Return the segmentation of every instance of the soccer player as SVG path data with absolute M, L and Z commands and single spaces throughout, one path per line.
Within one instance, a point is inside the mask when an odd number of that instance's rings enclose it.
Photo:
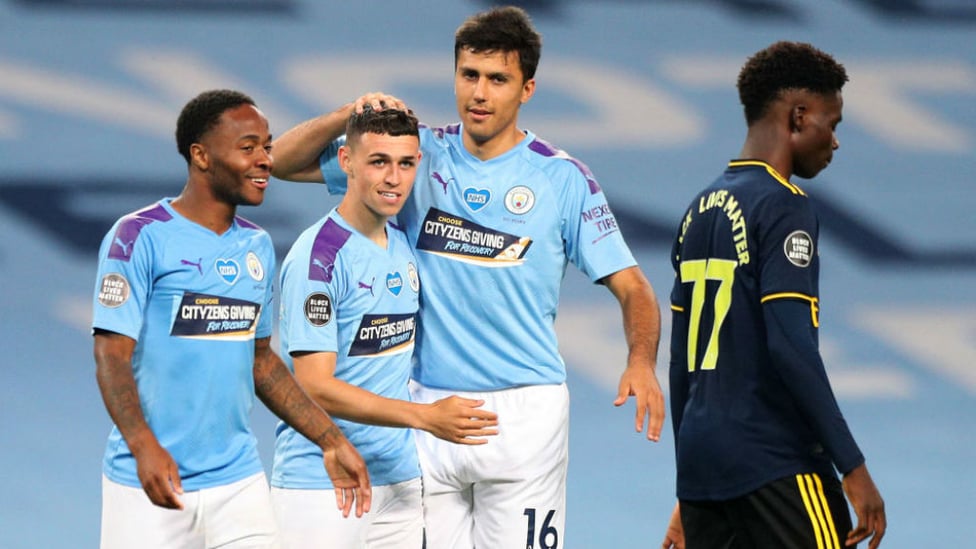
M 421 160 L 417 183 L 397 218 L 414 248 L 424 279 L 412 390 L 415 401 L 432 402 L 455 393 L 482 401 L 500 417 L 499 434 L 489 445 L 458 446 L 420 431 L 417 436 L 423 477 L 427 548 L 564 546 L 569 405 L 565 364 L 558 352 L 554 326 L 559 290 L 567 264 L 572 262 L 593 281 L 605 285 L 620 303 L 629 352 L 615 404 L 622 405 L 630 395 L 637 398 L 636 429 L 641 432 L 647 422 L 647 438 L 657 441 L 664 418 L 664 401 L 654 373 L 659 332 L 659 309 L 653 290 L 628 249 L 596 178 L 584 164 L 517 125 L 519 110 L 535 94 L 535 77 L 542 41 L 523 9 L 503 6 L 469 17 L 456 31 L 454 88 L 460 122 L 444 128 L 421 128 Z M 341 192 L 346 176 L 335 162 L 343 114 L 366 103 L 378 109 L 381 97 L 367 96 L 336 111 L 300 124 L 275 141 L 280 156 L 273 175 L 289 180 L 326 182 L 332 192 Z
M 360 113 L 352 113 L 346 126 L 346 144 L 338 150 L 338 163 L 348 179 L 348 190 L 338 207 L 302 233 L 283 262 L 280 335 L 283 349 L 301 385 L 330 413 L 367 462 L 373 489 L 373 512 L 356 519 L 345 519 L 333 506 L 333 485 L 321 469 L 321 450 L 285 423 L 279 425 L 272 479 L 272 499 L 280 525 L 284 548 L 421 548 L 424 528 L 419 460 L 411 426 L 459 444 L 483 444 L 495 432 L 496 414 L 476 408 L 484 401 L 450 397 L 431 404 L 411 403 L 408 387 L 421 284 L 414 254 L 402 230 L 387 220 L 400 211 L 413 186 L 421 156 L 417 119 L 408 111 L 390 109 L 375 111 L 368 106 Z
M 753 55 L 741 69 L 737 85 L 749 129 L 740 156 L 708 187 L 695 196 L 680 224 L 671 258 L 676 276 L 671 297 L 673 316 L 670 369 L 671 409 L 676 445 L 678 503 L 663 547 L 680 546 L 682 534 L 686 548 L 760 548 L 834 549 L 872 537 L 869 546 L 877 548 L 887 528 L 883 502 L 834 397 L 818 350 L 819 302 L 819 221 L 806 193 L 791 178 L 812 178 L 828 165 L 839 144 L 835 132 L 842 117 L 842 87 L 848 78 L 844 67 L 827 54 L 807 44 L 780 41 Z M 859 523 L 853 528 L 843 493 L 847 493 Z
M 317 444 L 324 453 L 324 466 L 342 491 L 344 512 L 369 510 L 370 486 L 365 463 L 329 416 L 305 394 L 280 358 L 270 349 L 272 284 L 276 259 L 267 232 L 236 214 L 237 205 L 260 205 L 273 167 L 268 122 L 250 97 L 230 89 L 204 92 L 187 103 L 177 120 L 177 149 L 187 162 L 188 176 L 183 192 L 120 218 L 106 235 L 100 249 L 93 323 L 96 376 L 108 412 L 114 423 L 103 460 L 102 548 L 144 548 L 277 547 L 277 531 L 266 480 L 248 418 L 255 394 L 275 413 Z

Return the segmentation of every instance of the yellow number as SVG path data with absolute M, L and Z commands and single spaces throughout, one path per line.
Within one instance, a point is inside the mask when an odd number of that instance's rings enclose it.
M 682 283 L 693 283 L 687 353 L 689 373 L 694 371 L 697 360 L 697 345 L 701 317 L 706 299 L 706 280 L 719 280 L 719 286 L 714 298 L 714 320 L 705 353 L 701 361 L 701 370 L 713 370 L 716 366 L 719 352 L 718 345 L 720 329 L 731 305 L 734 276 L 737 261 L 713 258 L 705 260 L 693 260 L 685 261 L 680 264 L 680 274 Z

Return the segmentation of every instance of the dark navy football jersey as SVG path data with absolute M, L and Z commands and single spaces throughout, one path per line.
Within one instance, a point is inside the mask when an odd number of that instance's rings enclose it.
M 845 473 L 864 462 L 833 396 L 818 349 L 819 299 L 818 221 L 806 193 L 761 161 L 732 161 L 723 175 L 694 199 L 680 224 L 672 252 L 675 280 L 671 296 L 673 320 L 670 369 L 671 409 L 676 441 L 679 499 L 720 501 L 748 493 L 771 481 L 792 474 L 811 472 L 834 475 L 834 466 Z

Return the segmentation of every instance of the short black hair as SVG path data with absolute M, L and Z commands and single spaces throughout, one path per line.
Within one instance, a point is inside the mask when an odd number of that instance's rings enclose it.
M 495 8 L 473 15 L 464 21 L 455 33 L 455 68 L 461 49 L 469 49 L 475 52 L 517 52 L 523 77 L 526 81 L 534 78 L 541 54 L 542 40 L 541 35 L 536 31 L 528 14 L 524 9 L 513 6 L 506 6 Z
M 185 105 L 178 118 L 175 132 L 178 152 L 190 164 L 190 148 L 192 144 L 199 142 L 202 136 L 216 126 L 221 115 L 226 111 L 245 104 L 255 106 L 254 100 L 242 92 L 226 89 L 217 89 L 203 92 L 191 100 Z
M 380 110 L 375 110 L 368 104 L 363 107 L 362 113 L 353 112 L 348 119 L 346 127 L 346 138 L 347 144 L 359 138 L 363 133 L 371 133 L 394 136 L 410 135 L 419 137 L 419 125 L 417 117 L 409 110 L 405 111 L 392 108 L 384 108 Z
M 764 116 L 770 104 L 780 97 L 783 91 L 792 89 L 805 90 L 824 95 L 840 91 L 844 84 L 848 79 L 845 68 L 830 55 L 807 43 L 779 41 L 756 53 L 748 59 L 739 74 L 737 84 L 740 100 L 744 108 L 746 121 L 749 126 Z

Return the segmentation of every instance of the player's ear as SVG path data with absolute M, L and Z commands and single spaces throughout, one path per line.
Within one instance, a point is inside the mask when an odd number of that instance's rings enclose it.
M 189 150 L 190 154 L 190 158 L 192 165 L 201 171 L 207 171 L 209 167 L 209 155 L 205 146 L 199 143 L 195 143 L 191 145 Z
M 536 87 L 536 82 L 534 78 L 528 80 L 523 83 L 522 94 L 520 102 L 524 104 L 528 102 L 534 94 Z
M 802 131 L 805 121 L 804 119 L 806 111 L 806 106 L 802 104 L 797 104 L 792 107 L 790 113 L 790 129 L 791 133 L 796 133 Z
M 348 145 L 341 145 L 338 150 L 338 161 L 340 168 L 348 177 L 353 176 L 353 172 L 351 163 L 350 152 Z

